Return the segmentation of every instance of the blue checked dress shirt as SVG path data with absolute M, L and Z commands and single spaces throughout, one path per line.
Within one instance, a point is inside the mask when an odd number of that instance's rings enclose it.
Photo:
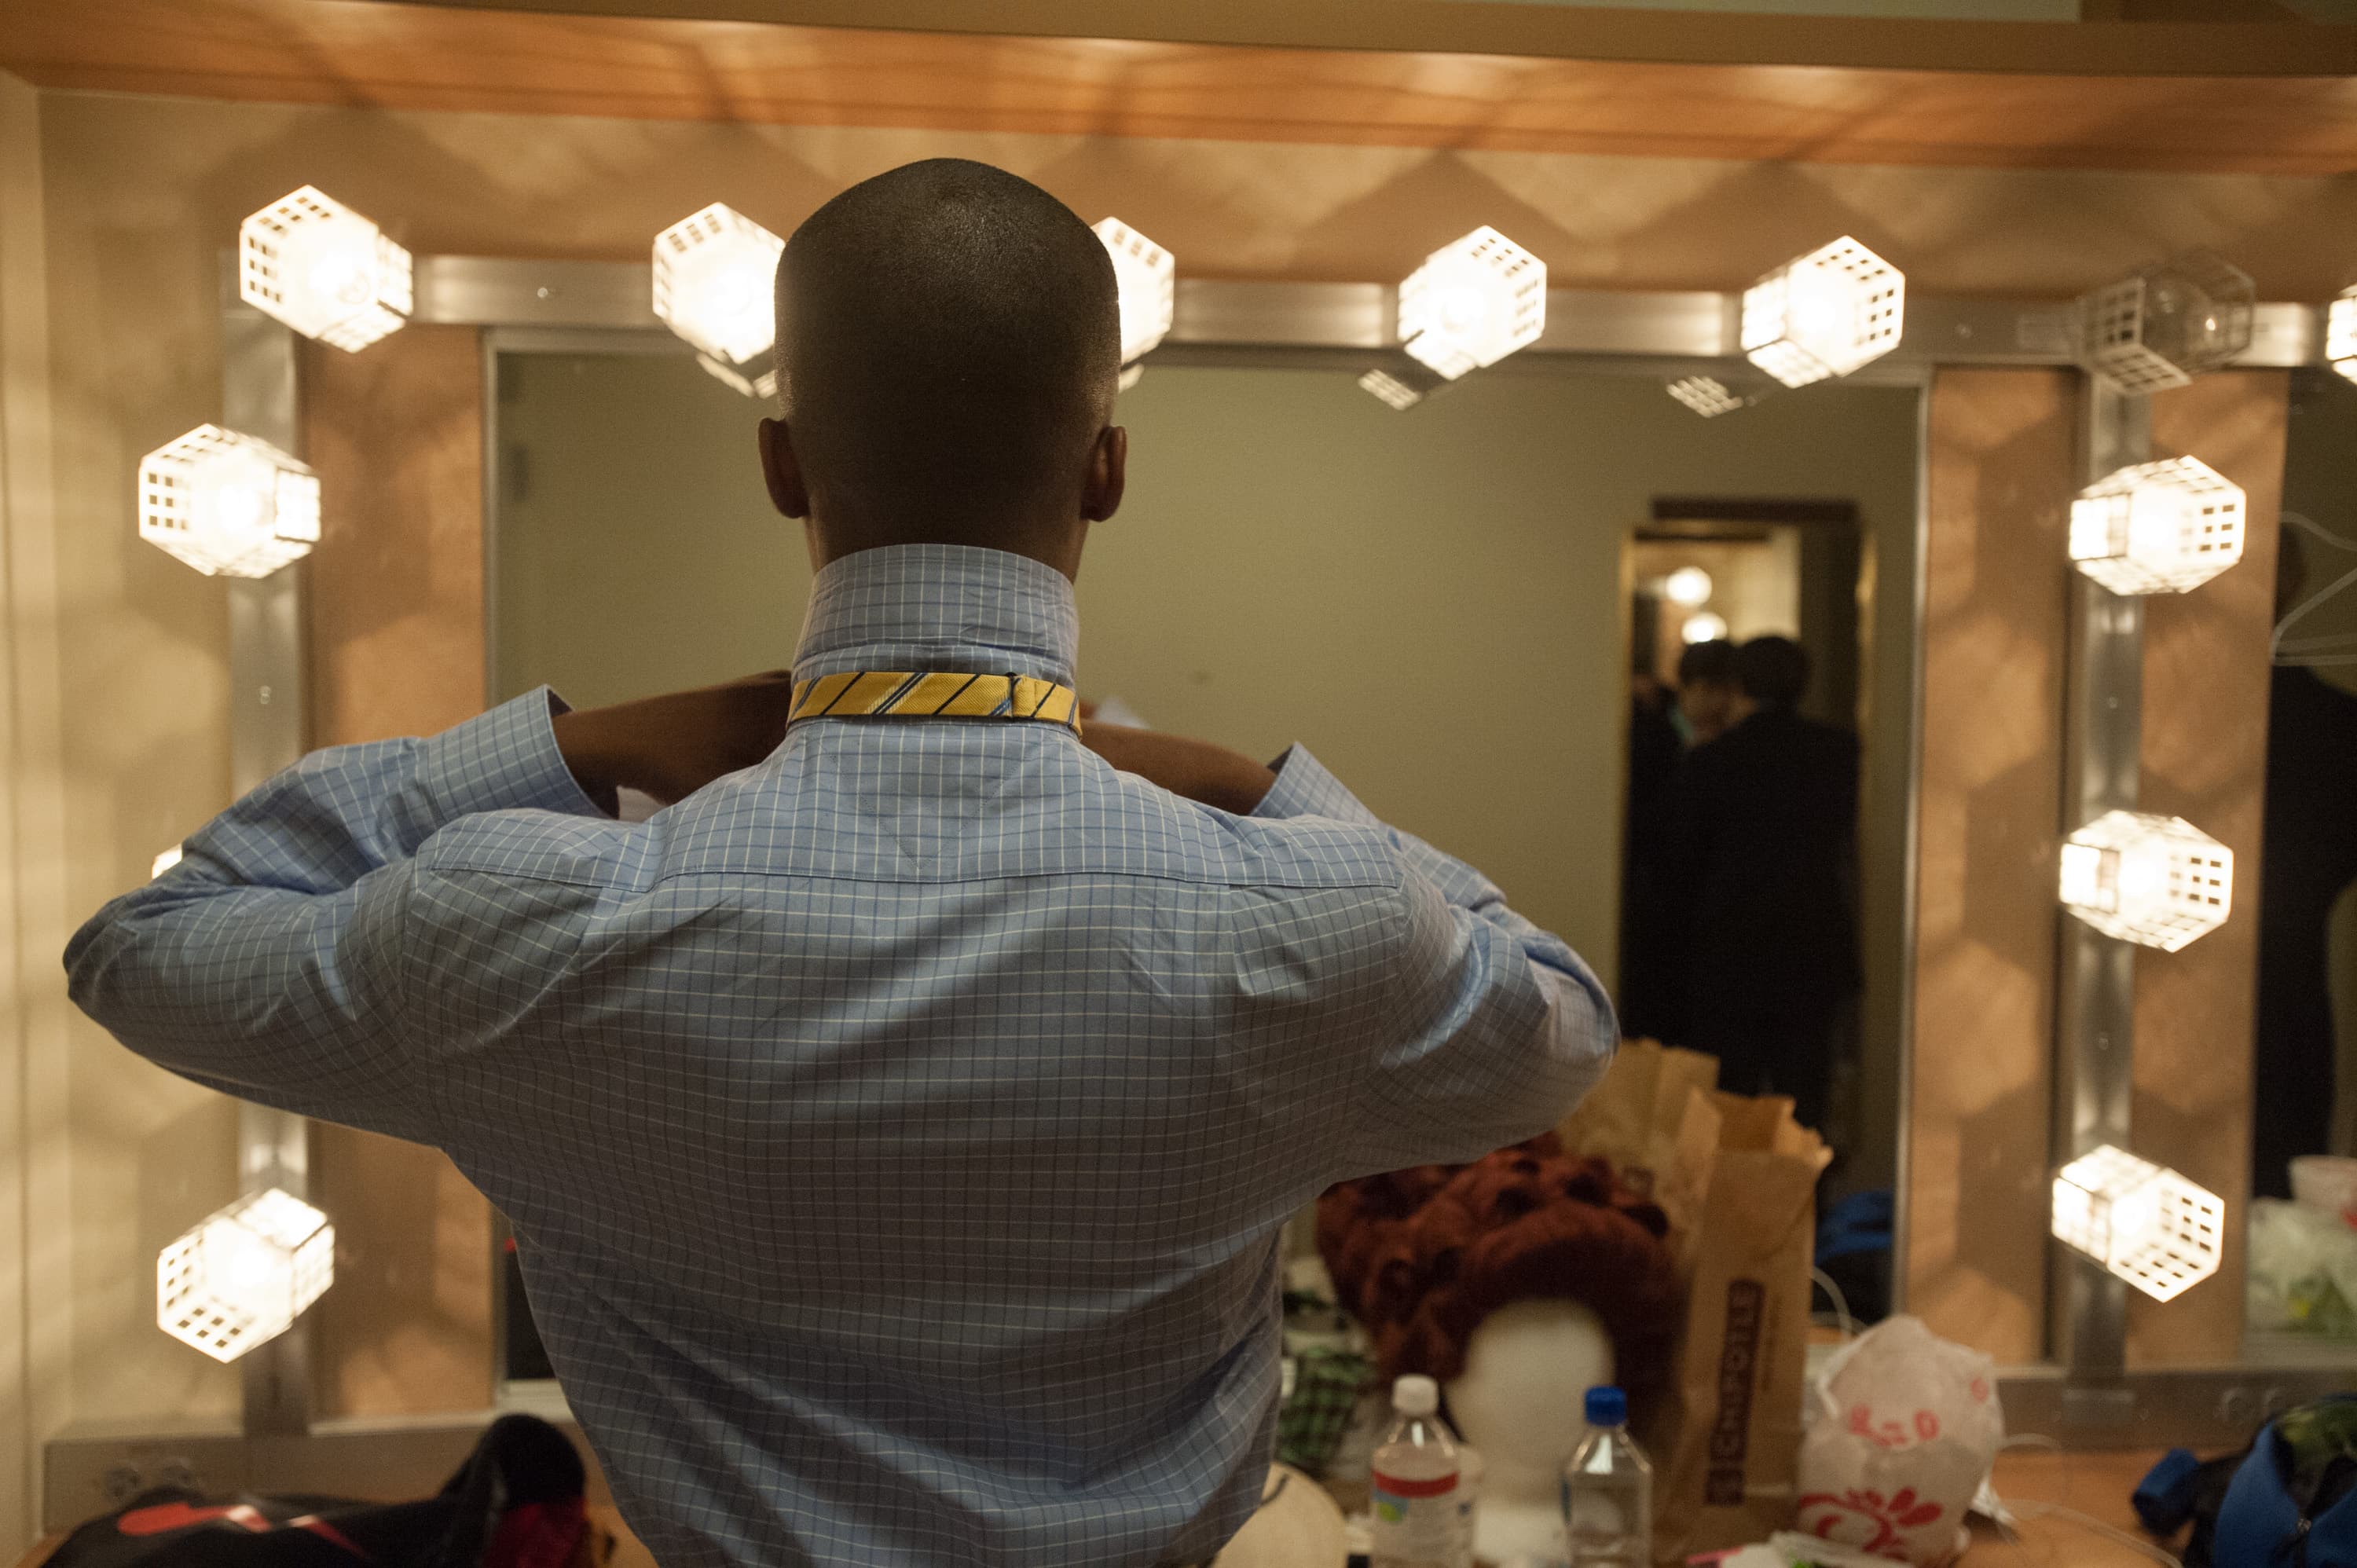
M 436 736 L 324 750 L 265 784 L 189 839 L 180 865 L 100 911 L 67 951 L 74 999 L 130 1047 L 184 1076 L 245 1098 L 442 1147 L 511 1219 L 549 1353 L 630 1523 L 663 1564 L 1152 1564 L 1209 1558 L 1254 1510 L 1272 1446 L 1276 1405 L 1278 1230 L 1332 1181 L 1419 1163 L 1465 1160 L 1551 1125 L 1603 1071 L 1616 1038 L 1609 1001 L 1566 944 L 1512 913 L 1481 875 L 1378 821 L 1300 747 L 1252 817 L 1205 809 L 1112 768 L 1057 725 L 962 720 L 806 721 L 767 759 L 636 825 L 603 817 L 564 766 L 544 690 Z M 948 668 L 1072 681 L 1078 624 L 1070 583 L 1046 565 L 992 550 L 925 545 L 868 551 L 831 564 L 816 580 L 795 673 Z

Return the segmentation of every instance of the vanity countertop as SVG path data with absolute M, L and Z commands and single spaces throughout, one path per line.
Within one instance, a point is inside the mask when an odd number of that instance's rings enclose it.
M 2159 1455 L 2150 1452 L 2008 1455 L 2000 1457 L 1995 1479 L 1999 1495 L 2013 1504 L 2044 1504 L 2072 1509 L 2118 1530 L 2134 1531 L 2135 1520 L 2129 1500 L 2135 1486 Z M 2018 1549 L 1986 1525 L 1975 1526 L 1975 1543 L 1957 1568 L 2150 1568 L 2150 1560 L 2069 1520 L 2029 1517 L 2022 1521 Z M 609 1508 L 592 1508 L 597 1521 L 617 1535 L 617 1547 L 606 1568 L 656 1568 L 652 1559 Z M 37 1568 L 62 1539 L 53 1536 L 25 1555 L 17 1568 Z
M 2037 1504 L 2070 1509 L 2119 1530 L 2137 1533 L 2130 1500 L 2135 1487 L 2160 1455 L 2154 1451 L 2060 1453 L 2017 1452 L 2000 1455 L 1994 1478 L 1996 1491 L 2007 1503 L 2032 1515 Z M 2050 1517 L 2023 1517 L 2018 1550 L 1986 1524 L 1975 1525 L 1975 1542 L 1958 1568 L 2151 1568 L 2152 1560 L 2071 1520 Z

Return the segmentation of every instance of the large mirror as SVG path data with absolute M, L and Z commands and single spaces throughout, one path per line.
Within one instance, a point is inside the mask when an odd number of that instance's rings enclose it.
M 1354 367 L 1282 353 L 1197 349 L 1157 354 L 1116 411 L 1133 439 L 1129 499 L 1094 535 L 1080 581 L 1082 698 L 1269 757 L 1303 741 L 1388 820 L 1491 870 L 1519 910 L 1562 933 L 1611 981 L 1640 983 L 1631 1029 L 1724 1051 L 1741 1087 L 1802 1094 L 1840 1153 L 1828 1197 L 1885 1205 L 1897 1171 L 1919 491 L 1920 389 L 1910 383 L 1824 385 L 1706 421 L 1665 395 L 1662 366 L 1524 356 L 1400 413 L 1359 388 Z M 548 682 L 576 704 L 598 703 L 790 662 L 811 575 L 799 528 L 770 510 L 754 459 L 753 424 L 764 411 L 651 336 L 611 332 L 554 338 L 495 334 L 489 645 L 495 699 Z M 1706 658 L 1761 651 L 1790 691 L 1747 695 L 1732 666 L 1682 681 L 1687 637 L 1724 623 Z M 1762 975 L 1733 1013 L 1659 1005 L 1691 993 L 1690 961 Z M 1864 1310 L 1888 1296 L 1888 1228 L 1845 1276 Z M 508 1375 L 540 1373 L 526 1314 L 509 1314 Z
M 2263 852 L 2252 909 L 2259 928 L 2254 1057 L 2249 1316 L 2254 1354 L 2267 1359 L 2295 1359 L 2328 1350 L 2357 1360 L 2357 1230 L 2341 1216 L 2357 1211 L 2357 384 L 2320 368 L 2293 371 L 2287 424 L 2283 523 L 2276 596 L 2276 648 L 2269 691 Z

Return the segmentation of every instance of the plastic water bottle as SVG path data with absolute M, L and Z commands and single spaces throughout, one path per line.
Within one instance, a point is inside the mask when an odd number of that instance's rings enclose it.
M 1398 1378 L 1394 1389 L 1394 1423 L 1372 1457 L 1371 1470 L 1372 1517 L 1371 1568 L 1458 1568 L 1467 1536 L 1458 1514 L 1460 1463 L 1455 1437 L 1437 1415 L 1438 1388 L 1430 1377 L 1410 1375 Z
M 1589 1430 L 1564 1471 L 1561 1492 L 1569 1568 L 1648 1568 L 1651 1563 L 1652 1466 L 1627 1433 L 1627 1396 L 1617 1387 L 1592 1388 L 1586 1396 L 1586 1418 Z

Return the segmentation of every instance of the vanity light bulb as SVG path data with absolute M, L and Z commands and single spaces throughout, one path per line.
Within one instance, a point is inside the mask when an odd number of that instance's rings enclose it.
M 1694 645 L 1722 640 L 1727 639 L 1729 628 L 1726 620 L 1715 613 L 1705 611 L 1688 617 L 1682 625 L 1681 637 L 1684 644 Z
M 307 185 L 243 220 L 240 231 L 240 297 L 305 336 L 350 351 L 361 349 L 402 327 L 414 306 L 411 253 L 382 234 L 375 223 Z
M 1737 395 L 1721 381 L 1712 376 L 1695 375 L 1678 379 L 1666 384 L 1666 390 L 1673 398 L 1701 417 L 1713 418 L 1748 406 L 1755 398 Z
M 1544 262 L 1487 225 L 1433 252 L 1399 287 L 1397 329 L 1405 352 L 1446 379 L 1456 380 L 1475 369 L 1487 367 L 1537 340 L 1544 330 L 1546 271 Z
M 321 533 L 319 481 L 306 466 L 259 438 L 206 424 L 145 456 L 138 469 L 138 524 L 140 536 L 205 575 L 263 578 L 307 553 Z
M 282 1190 L 271 1188 L 241 1199 L 210 1216 L 162 1250 L 157 1263 L 157 1324 L 165 1332 L 224 1363 L 283 1333 L 332 1284 L 335 1233 L 324 1212 Z
M 772 349 L 775 332 L 773 284 L 784 240 L 726 205 L 716 202 L 662 231 L 652 244 L 652 312 L 698 351 L 700 365 L 744 395 L 768 398 L 777 394 L 776 370 L 756 364 Z
M 2326 339 L 2326 359 L 2332 368 L 2345 378 L 2357 381 L 2357 286 L 2352 286 L 2330 303 L 2327 311 Z
M 1111 216 L 1095 224 L 1094 230 L 1114 262 L 1118 291 L 1122 365 L 1130 367 L 1162 342 L 1172 326 L 1175 314 L 1175 260 L 1168 252 Z
M 1750 361 L 1789 387 L 1803 386 L 1826 378 L 1847 375 L 1898 346 L 1903 331 L 1904 274 L 1855 240 L 1845 236 L 1763 276 L 1743 295 L 1739 345 Z
M 1701 606 L 1709 600 L 1716 587 L 1709 574 L 1699 566 L 1687 565 L 1670 573 L 1663 583 L 1663 596 L 1672 603 L 1690 608 Z
M 2232 909 L 2233 852 L 2179 818 L 2115 810 L 2070 835 L 2060 855 L 2060 899 L 2075 916 L 2107 936 L 2174 953 L 2225 922 Z
M 2050 1233 L 2156 1300 L 2169 1301 L 2218 1271 L 2224 1217 L 2222 1199 L 2179 1175 L 2112 1145 L 2102 1146 L 2064 1166 L 2052 1179 Z
M 2243 489 L 2199 460 L 2190 456 L 2125 467 L 2082 491 L 2071 507 L 2069 551 L 2079 570 L 2115 594 L 2183 593 L 2201 585 L 2238 562 L 2244 551 L 2245 495 Z
M 2142 269 L 2075 302 L 2080 364 L 2123 393 L 2147 393 L 2187 384 L 2196 376 L 2223 366 L 2250 345 L 2255 323 L 2255 286 L 2250 276 L 2211 252 L 2195 250 Z

